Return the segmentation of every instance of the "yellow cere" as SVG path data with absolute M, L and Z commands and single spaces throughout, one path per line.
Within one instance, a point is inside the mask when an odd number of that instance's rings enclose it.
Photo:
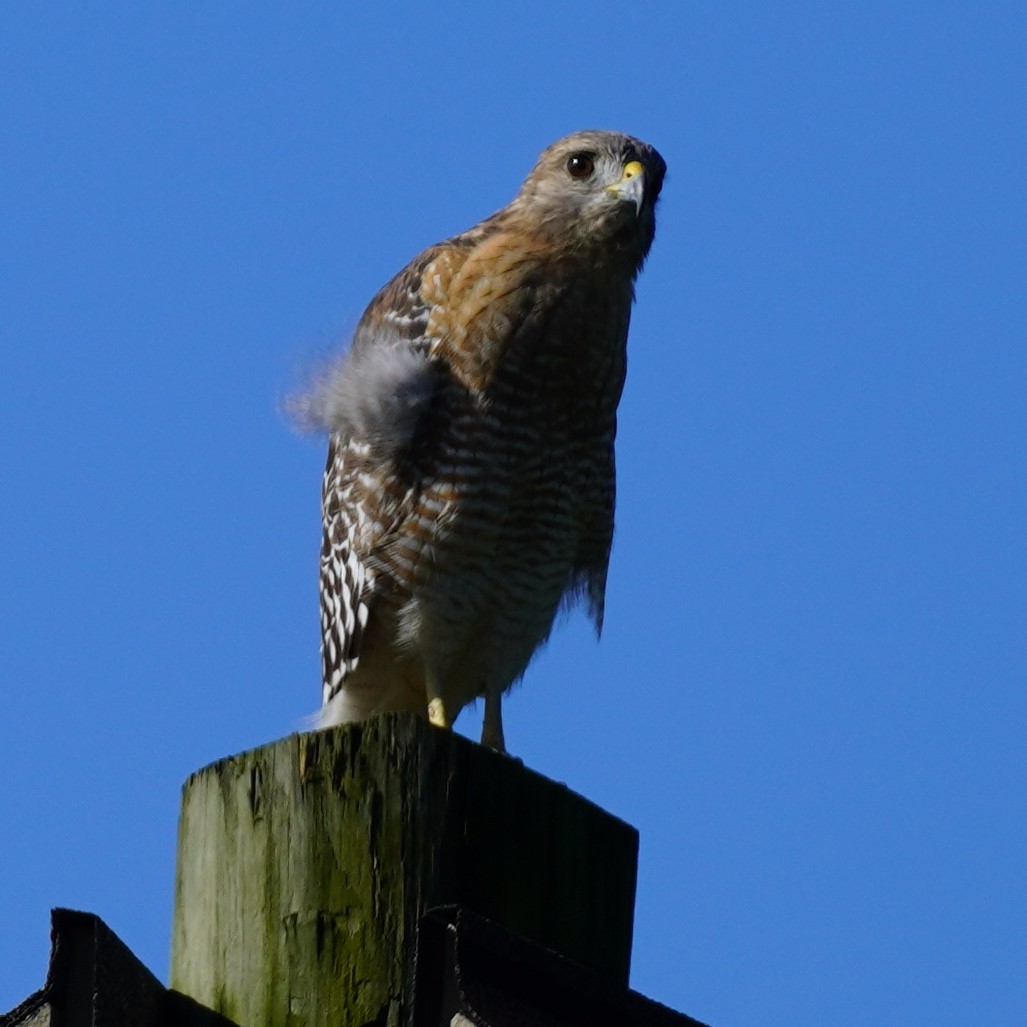
M 640 161 L 635 160 L 628 163 L 624 168 L 622 177 L 622 181 L 628 180 L 640 174 L 644 171 L 644 168 Z

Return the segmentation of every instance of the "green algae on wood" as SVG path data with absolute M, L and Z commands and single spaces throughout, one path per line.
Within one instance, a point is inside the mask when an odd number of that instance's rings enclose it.
M 564 787 L 525 768 L 522 764 L 412 716 L 396 714 L 325 731 L 297 735 L 218 762 L 192 775 L 184 785 L 179 834 L 170 986 L 244 1025 L 276 1025 L 403 1024 L 409 1011 L 416 924 L 425 909 L 447 904 L 461 904 L 626 986 L 629 966 L 638 839 L 635 830 Z

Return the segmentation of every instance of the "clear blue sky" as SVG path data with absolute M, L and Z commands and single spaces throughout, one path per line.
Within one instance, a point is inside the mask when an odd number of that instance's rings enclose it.
M 38 987 L 45 969 L 49 907 L 62 904 L 99 913 L 159 976 L 167 973 L 179 785 L 201 764 L 289 733 L 319 702 L 316 577 L 322 444 L 290 433 L 279 401 L 314 359 L 343 343 L 372 293 L 419 249 L 473 223 L 510 199 L 541 147 L 575 128 L 616 128 L 652 141 L 670 164 L 656 243 L 639 286 L 619 444 L 620 498 L 605 634 L 598 647 L 581 615 L 569 619 L 508 703 L 508 742 L 516 755 L 638 826 L 642 837 L 633 986 L 714 1026 L 1023 1023 L 1027 995 L 1027 7 L 1019 3 L 517 3 L 470 5 L 53 4 L 8 6 L 0 35 L 0 290 L 3 398 L 0 408 L 0 913 L 0 1011 Z

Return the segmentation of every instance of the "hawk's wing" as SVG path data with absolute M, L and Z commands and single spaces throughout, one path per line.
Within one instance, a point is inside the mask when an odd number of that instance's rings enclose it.
M 451 270 L 459 266 L 469 249 L 470 234 L 425 250 L 378 293 L 361 318 L 345 360 L 323 387 L 319 406 L 332 412 L 322 417 L 332 433 L 322 488 L 323 536 L 320 563 L 320 599 L 324 704 L 333 698 L 346 676 L 358 667 L 365 627 L 372 616 L 379 577 L 386 568 L 375 557 L 416 505 L 422 473 L 431 456 L 415 440 L 433 436 L 424 430 L 442 395 L 445 371 L 431 356 L 434 341 L 428 334 L 429 317 L 445 281 L 426 282 L 426 274 L 441 263 Z

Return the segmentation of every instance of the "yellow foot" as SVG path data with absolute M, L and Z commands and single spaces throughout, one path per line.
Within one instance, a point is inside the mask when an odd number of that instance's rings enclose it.
M 432 699 L 428 705 L 428 721 L 435 726 L 448 729 L 451 725 L 446 715 L 445 707 L 442 699 L 437 697 Z

